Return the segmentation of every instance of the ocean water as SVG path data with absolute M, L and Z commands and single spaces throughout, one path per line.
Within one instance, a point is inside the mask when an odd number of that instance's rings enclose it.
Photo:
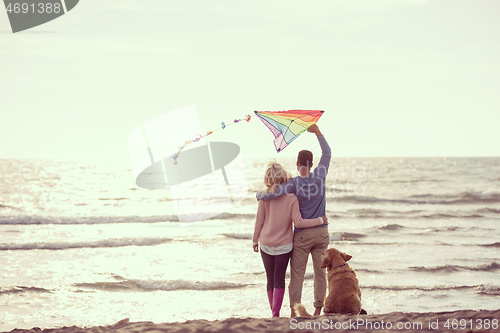
M 255 195 L 261 184 L 266 161 L 245 160 L 249 194 L 240 204 L 224 214 L 206 221 L 188 224 L 179 223 L 170 193 L 166 190 L 146 190 L 134 185 L 131 169 L 75 162 L 0 159 L 0 332 L 16 328 L 108 325 L 120 320 L 164 322 L 235 317 L 271 317 L 265 290 L 266 278 L 260 256 L 252 251 L 251 241 L 257 206 Z M 363 307 L 370 313 L 448 311 L 463 309 L 498 309 L 500 290 L 500 157 L 479 158 L 333 158 L 327 181 L 327 209 L 331 246 L 354 256 L 349 263 L 356 270 L 361 287 Z M 312 311 L 312 264 L 309 260 L 302 301 Z M 294 174 L 294 160 L 281 161 Z M 287 293 L 281 314 L 289 315 Z

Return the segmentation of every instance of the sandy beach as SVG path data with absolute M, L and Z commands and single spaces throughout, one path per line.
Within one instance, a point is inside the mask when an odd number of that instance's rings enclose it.
M 41 330 L 37 327 L 27 330 L 14 329 L 10 333 L 32 333 L 36 332 L 55 333 L 104 333 L 121 332 L 125 333 L 148 332 L 190 333 L 207 332 L 320 332 L 332 331 L 341 332 L 347 331 L 370 332 L 387 332 L 391 331 L 420 332 L 499 332 L 500 310 L 493 311 L 479 310 L 481 311 L 466 310 L 451 312 L 423 313 L 409 313 L 395 312 L 386 314 L 353 316 L 343 315 L 325 315 L 308 318 L 230 318 L 220 321 L 194 320 L 170 323 L 134 322 L 124 319 L 112 325 L 83 328 L 75 326 Z

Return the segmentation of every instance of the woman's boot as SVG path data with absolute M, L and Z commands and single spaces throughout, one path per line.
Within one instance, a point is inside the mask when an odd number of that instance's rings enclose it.
M 279 288 L 274 288 L 273 297 L 272 311 L 273 317 L 279 317 L 279 315 L 283 300 L 285 292 L 285 289 Z
M 271 310 L 273 310 L 273 289 L 269 290 L 267 290 L 267 292 L 269 303 Z

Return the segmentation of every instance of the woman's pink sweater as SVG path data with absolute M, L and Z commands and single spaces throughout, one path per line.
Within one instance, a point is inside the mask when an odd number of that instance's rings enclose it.
M 297 228 L 306 228 L 320 225 L 324 222 L 321 217 L 313 219 L 302 219 L 299 207 L 297 196 L 288 194 L 271 200 L 259 200 L 253 239 L 254 244 L 260 241 L 261 244 L 274 247 L 288 244 L 293 242 L 293 237 L 292 220 Z

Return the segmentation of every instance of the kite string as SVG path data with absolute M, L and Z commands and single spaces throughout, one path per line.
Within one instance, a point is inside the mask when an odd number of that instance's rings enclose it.
M 238 119 L 234 119 L 232 123 L 227 124 L 224 122 L 221 123 L 221 127 L 217 129 L 212 131 L 208 131 L 205 135 L 199 133 L 195 139 L 186 140 L 183 145 L 182 145 L 178 147 L 178 151 L 173 155 L 174 162 L 177 166 L 178 162 L 177 161 L 178 157 L 184 148 L 190 144 L 200 141 L 202 138 L 212 134 L 217 131 L 224 130 L 226 127 L 231 126 L 242 121 L 246 121 L 247 123 L 251 120 L 252 116 L 247 114 L 245 118 Z

